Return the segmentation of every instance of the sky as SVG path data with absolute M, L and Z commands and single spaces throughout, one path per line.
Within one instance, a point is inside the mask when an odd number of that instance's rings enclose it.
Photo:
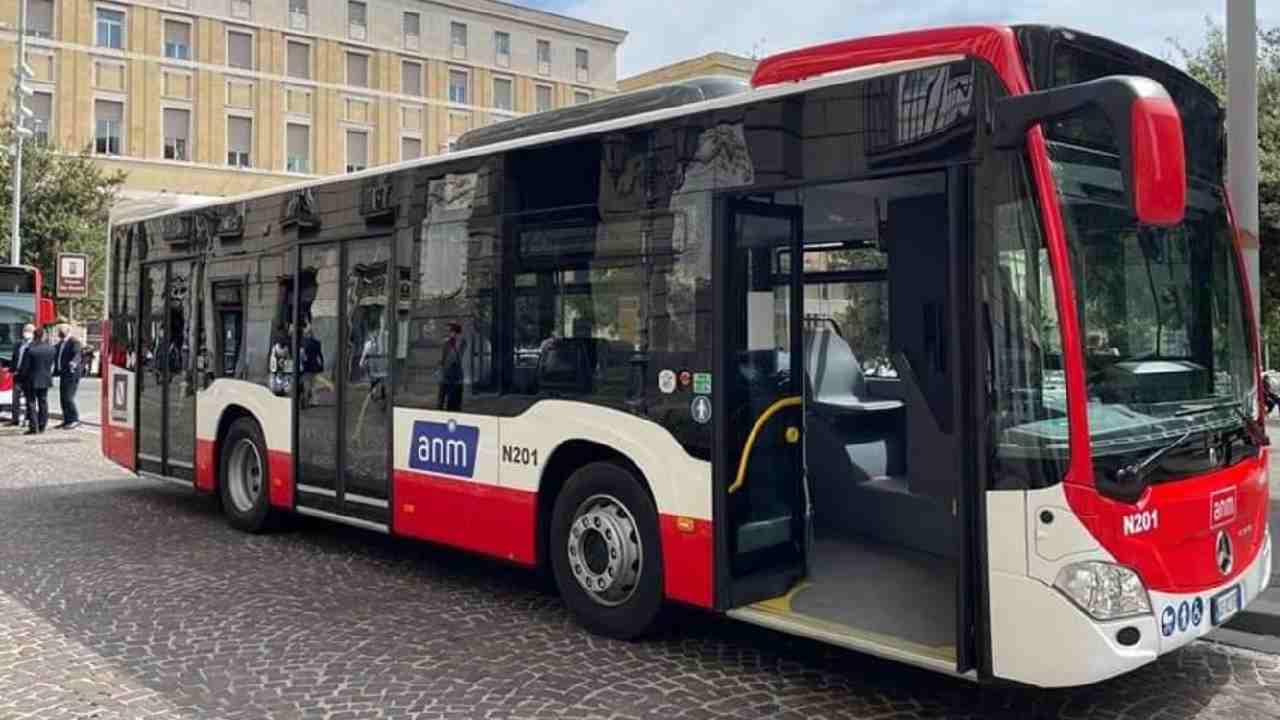
M 1191 49 L 1202 43 L 1207 17 L 1224 25 L 1226 0 L 837 0 L 597 0 L 507 0 L 516 4 L 547 10 L 624 29 L 630 33 L 621 50 L 618 73 L 619 79 L 663 65 L 713 51 L 762 56 L 821 42 L 900 30 L 979 22 L 1036 22 L 1064 25 L 1129 44 L 1164 60 L 1179 60 L 1169 38 Z M 1256 0 L 1260 27 L 1280 27 L 1280 0 Z

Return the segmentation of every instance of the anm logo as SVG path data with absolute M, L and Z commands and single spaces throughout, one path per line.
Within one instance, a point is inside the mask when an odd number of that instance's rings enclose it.
M 432 473 L 438 473 L 469 478 L 473 476 L 479 436 L 479 427 L 462 425 L 452 420 L 446 423 L 423 421 L 414 421 L 409 457 L 409 465 L 411 469 Z

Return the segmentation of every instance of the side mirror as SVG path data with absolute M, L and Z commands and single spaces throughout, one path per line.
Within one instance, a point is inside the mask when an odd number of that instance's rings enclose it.
M 1115 133 L 1127 203 L 1142 224 L 1167 226 L 1179 224 L 1183 220 L 1186 204 L 1186 166 L 1182 124 L 1177 108 L 1163 86 L 1148 78 L 1133 76 L 1110 76 L 1087 82 L 1004 98 L 996 102 L 994 144 L 1000 148 L 1017 148 L 1024 144 L 1026 131 L 1036 123 L 1061 118 L 1088 106 L 1095 106 L 1104 113 Z

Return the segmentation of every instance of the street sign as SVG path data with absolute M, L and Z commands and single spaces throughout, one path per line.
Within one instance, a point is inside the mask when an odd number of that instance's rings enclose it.
M 57 274 L 57 294 L 59 298 L 81 298 L 86 296 L 88 292 L 88 256 L 83 254 L 61 253 L 58 255 Z

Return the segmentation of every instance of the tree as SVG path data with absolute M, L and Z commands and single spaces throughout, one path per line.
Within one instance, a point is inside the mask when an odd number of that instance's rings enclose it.
M 1272 358 L 1280 358 L 1280 28 L 1260 29 L 1258 38 L 1259 138 L 1259 176 L 1261 311 L 1262 335 Z M 1225 105 L 1227 85 L 1226 38 L 1222 27 L 1206 19 L 1206 35 L 1202 47 L 1190 50 L 1171 41 L 1190 74 L 1215 92 Z
M 90 274 L 87 298 L 75 301 L 74 309 L 67 300 L 57 300 L 58 316 L 82 320 L 102 317 L 109 213 L 126 176 L 122 171 L 107 172 L 93 161 L 86 150 L 77 155 L 63 153 L 54 148 L 27 139 L 23 152 L 21 213 L 22 263 L 39 268 L 46 278 L 46 295 L 53 296 L 57 254 L 61 252 L 79 252 L 88 256 Z M 6 152 L 0 159 L 0 224 L 5 239 L 0 245 L 7 263 L 12 191 L 12 155 Z M 0 128 L 0 147 L 13 147 L 13 129 L 6 125 Z

